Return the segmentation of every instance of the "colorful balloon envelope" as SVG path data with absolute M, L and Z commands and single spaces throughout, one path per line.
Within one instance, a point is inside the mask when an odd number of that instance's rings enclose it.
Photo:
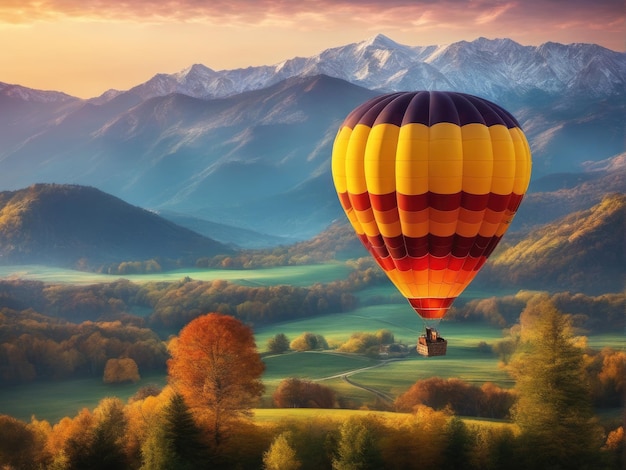
M 360 240 L 389 278 L 420 316 L 426 320 L 440 320 L 476 275 L 507 230 L 528 186 L 531 172 L 531 154 L 527 140 L 515 118 L 500 106 L 479 97 L 453 92 L 418 91 L 386 94 L 368 101 L 351 112 L 341 126 L 335 139 L 332 157 L 332 174 L 341 205 Z

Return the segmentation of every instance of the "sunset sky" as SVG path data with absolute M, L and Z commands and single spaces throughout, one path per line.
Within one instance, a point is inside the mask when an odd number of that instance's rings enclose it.
M 575 42 L 596 43 L 622 53 L 626 49 L 625 8 L 622 0 L 327 0 L 41 0 L 0 0 L 0 82 L 23 85 L 31 88 L 62 91 L 71 95 L 85 98 L 97 96 L 111 88 L 124 90 L 147 80 L 157 73 L 175 73 L 197 62 L 217 70 L 244 67 L 251 65 L 271 65 L 296 56 L 310 56 L 328 48 L 360 41 L 381 33 L 402 44 L 416 46 L 448 43 L 480 37 L 495 38 L 508 37 L 524 45 L 537 45 L 550 41 L 568 44 Z

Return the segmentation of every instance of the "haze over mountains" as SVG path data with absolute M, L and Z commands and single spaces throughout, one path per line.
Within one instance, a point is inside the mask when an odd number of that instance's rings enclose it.
M 626 103 L 626 55 L 589 44 L 522 46 L 508 39 L 464 41 L 446 46 L 409 47 L 380 35 L 364 42 L 326 50 L 313 57 L 291 59 L 277 65 L 217 72 L 198 64 L 176 74 L 160 74 L 128 91 L 111 91 L 91 100 L 82 100 L 57 92 L 31 90 L 15 85 L 0 84 L 0 190 L 16 190 L 40 182 L 68 183 L 93 186 L 136 205 L 189 219 L 218 222 L 279 237 L 308 238 L 324 229 L 334 218 L 343 217 L 332 186 L 329 161 L 336 128 L 354 106 L 381 92 L 403 89 L 459 90 L 492 99 L 516 115 L 530 140 L 534 161 L 532 189 L 514 225 L 514 229 L 545 222 L 562 215 L 564 210 L 584 210 L 599 202 L 606 191 L 625 192 L 620 155 L 624 151 Z M 554 203 L 553 211 L 531 212 L 533 197 L 540 206 L 546 190 L 569 202 L 565 207 Z M 583 183 L 596 190 L 580 190 Z

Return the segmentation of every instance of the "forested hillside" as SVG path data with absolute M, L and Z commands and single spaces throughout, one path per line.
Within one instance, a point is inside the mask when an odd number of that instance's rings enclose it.
M 561 219 L 532 231 L 525 237 L 514 244 L 506 245 L 506 237 L 503 241 L 503 246 L 491 256 L 480 279 L 499 285 L 523 286 L 529 288 L 578 291 L 583 292 L 618 292 L 623 289 L 625 280 L 624 264 L 626 259 L 624 241 L 626 210 L 626 194 L 614 194 L 605 196 L 602 202 L 588 210 L 573 213 Z
M 174 224 L 148 211 L 134 206 L 94 188 L 72 185 L 38 184 L 22 190 L 0 192 L 0 264 L 44 264 L 96 269 L 106 263 L 153 260 L 152 269 L 161 270 L 160 263 L 172 263 L 180 260 L 192 262 L 199 257 L 232 252 L 231 248 Z

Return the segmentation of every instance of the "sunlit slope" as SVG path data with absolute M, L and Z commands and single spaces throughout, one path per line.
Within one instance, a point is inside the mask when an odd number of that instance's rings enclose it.
M 496 251 L 490 259 L 484 279 L 497 283 L 511 283 L 527 287 L 546 288 L 552 287 L 583 292 L 605 292 L 620 291 L 624 288 L 625 274 L 625 252 L 624 243 L 626 206 L 626 194 L 609 194 L 598 204 L 587 210 L 576 212 L 532 232 L 515 244 Z

